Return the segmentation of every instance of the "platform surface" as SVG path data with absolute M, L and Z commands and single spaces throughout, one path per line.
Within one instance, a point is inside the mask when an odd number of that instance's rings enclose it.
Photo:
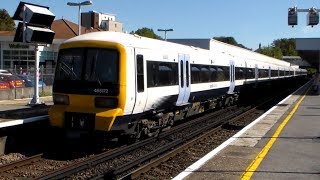
M 26 98 L 24 99 L 6 100 L 1 100 L 0 103 L 0 112 L 5 111 L 19 109 L 31 108 L 31 106 L 27 105 L 30 103 L 31 99 L 32 98 Z M 39 98 L 41 103 L 45 103 L 47 105 L 52 105 L 53 103 L 52 96 L 44 96 L 46 97 L 41 97 Z
M 32 106 L 28 105 L 31 100 L 31 98 L 22 99 L 10 100 L 4 100 L 0 101 L 0 129 L 3 128 L 10 127 L 27 123 L 38 121 L 47 120 L 48 118 L 47 112 L 49 107 L 53 104 L 52 96 L 47 96 L 45 97 L 40 97 L 40 102 L 44 104 L 42 104 L 37 106 Z
M 298 106 L 297 104 L 309 86 L 306 86 L 294 95 L 292 95 L 283 101 L 259 118 L 249 127 L 228 140 L 229 142 L 222 145 L 189 167 L 173 179 L 186 179 L 190 180 L 199 179 L 309 179 L 320 179 L 320 96 L 312 93 L 307 94 Z M 275 136 L 276 131 L 280 133 L 279 136 Z M 293 112 L 295 105 L 298 108 Z M 287 124 L 283 126 L 284 120 Z M 271 141 L 275 142 L 270 145 Z M 282 129 L 278 127 L 284 126 Z

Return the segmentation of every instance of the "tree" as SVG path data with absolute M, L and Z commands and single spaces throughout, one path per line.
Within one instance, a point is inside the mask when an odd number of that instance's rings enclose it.
M 243 48 L 248 49 L 250 48 L 248 48 L 243 45 L 238 43 L 234 38 L 235 37 L 229 37 L 222 36 L 218 37 L 213 37 L 213 39 L 229 44 Z
M 283 55 L 286 56 L 297 56 L 297 51 L 294 49 L 296 48 L 295 44 L 295 40 L 292 38 L 287 39 L 285 38 L 281 38 L 283 39 L 278 39 L 273 41 L 272 46 L 274 47 L 278 47 L 280 48 Z
M 131 32 L 131 34 L 135 34 L 145 37 L 156 39 L 162 39 L 160 36 L 154 33 L 153 29 L 144 27 L 142 28 L 141 28 L 135 31 L 136 32 Z
M 238 44 L 236 40 L 235 41 L 234 37 L 229 37 L 221 36 L 219 37 L 213 37 L 213 39 L 223 42 L 229 44 L 237 46 Z
M 271 47 L 273 46 L 269 47 L 270 46 L 266 47 L 262 47 L 262 48 L 257 50 L 256 52 L 263 54 L 267 56 L 279 59 L 282 59 L 283 54 L 282 53 L 281 48 L 277 47 Z
M 295 40 L 293 38 L 285 39 L 287 38 L 284 38 L 280 39 L 274 40 L 270 47 L 264 47 L 256 51 L 260 53 L 271 57 L 282 59 L 282 56 L 297 56 L 298 52 L 294 49 L 296 48 L 295 44 Z
M 0 30 L 3 31 L 10 31 L 15 29 L 15 24 L 13 19 L 9 16 L 8 12 L 4 9 L 0 9 Z

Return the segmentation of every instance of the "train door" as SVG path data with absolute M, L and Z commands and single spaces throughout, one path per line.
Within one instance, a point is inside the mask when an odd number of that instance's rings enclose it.
M 146 83 L 146 63 L 144 55 L 145 53 L 138 49 L 135 49 L 135 74 L 136 80 L 135 87 L 135 101 L 133 111 L 134 114 L 143 112 L 144 109 L 146 104 L 147 98 L 147 93 L 146 88 L 147 90 Z
M 271 78 L 271 67 L 269 65 L 268 76 L 270 80 Z
M 190 81 L 190 56 L 188 55 L 183 54 L 179 54 L 178 56 L 179 64 L 179 93 L 178 98 L 176 104 L 177 106 L 181 106 L 187 104 L 189 99 L 191 90 Z
M 230 63 L 230 72 L 229 70 L 230 78 L 230 85 L 229 87 L 228 94 L 232 94 L 234 93 L 235 85 L 235 64 L 233 60 L 231 60 Z
M 259 75 L 259 71 L 258 66 L 259 65 L 255 64 L 255 80 L 258 81 Z

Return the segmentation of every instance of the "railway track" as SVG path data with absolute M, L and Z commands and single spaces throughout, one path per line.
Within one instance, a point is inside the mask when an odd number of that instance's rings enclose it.
M 211 149 L 217 146 L 230 137 L 243 127 L 265 111 L 270 105 L 264 104 L 252 109 L 251 106 L 239 108 L 231 107 L 202 116 L 179 125 L 164 132 L 155 138 L 150 138 L 130 145 L 126 145 L 98 154 L 68 162 L 63 162 L 55 167 L 51 167 L 49 171 L 43 170 L 39 170 L 38 174 L 24 176 L 35 179 L 87 179 L 91 178 L 96 179 L 104 178 L 111 179 L 123 178 L 128 179 L 144 179 L 157 178 L 160 172 L 170 172 L 168 176 L 160 176 L 168 179 L 179 172 L 171 172 L 169 167 L 176 166 L 167 162 L 178 157 L 187 157 L 191 156 L 179 155 L 182 153 L 197 151 L 201 151 L 203 144 L 211 144 Z M 47 163 L 41 160 L 33 161 L 32 167 Z M 0 166 L 0 171 L 8 173 L 10 178 L 10 173 L 21 170 L 5 169 L 2 171 Z M 21 169 L 31 169 L 27 163 Z M 158 165 L 167 167 L 166 171 L 161 169 Z M 177 169 L 183 170 L 186 166 Z M 274 99 L 267 102 L 271 104 Z
M 18 161 L 7 167 L 0 167 L 0 172 L 4 172 L 4 177 L 9 178 L 29 177 L 35 179 L 59 179 L 75 176 L 80 172 L 80 177 L 82 171 L 89 171 L 102 164 L 103 162 L 106 168 L 105 174 L 114 174 L 115 170 L 120 166 L 124 166 L 128 169 L 138 165 L 137 161 L 142 162 L 145 160 L 137 160 L 146 154 L 148 154 L 148 158 L 143 158 L 146 160 L 149 158 L 160 155 L 166 151 L 171 150 L 171 148 L 179 144 L 188 139 L 183 138 L 184 134 L 188 134 L 196 124 L 202 124 L 202 126 L 210 124 L 211 123 L 207 120 L 213 117 L 223 117 L 226 112 L 235 111 L 235 107 L 231 107 L 199 118 L 179 125 L 161 134 L 156 138 L 151 138 L 129 145 L 127 145 L 95 155 L 73 161 L 59 163 L 41 158 L 40 155 L 37 155 L 38 159 L 28 162 L 23 160 L 24 164 L 19 163 Z M 36 169 L 35 173 L 27 173 L 31 169 Z M 102 173 L 93 173 L 92 178 Z M 184 140 L 179 139 L 181 136 Z M 131 162 L 135 160 L 135 164 Z M 49 171 L 44 170 L 49 168 Z M 24 167 L 22 168 L 16 168 L 18 167 Z

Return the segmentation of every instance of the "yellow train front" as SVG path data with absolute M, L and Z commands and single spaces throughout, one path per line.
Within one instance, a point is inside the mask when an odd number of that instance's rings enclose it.
M 104 131 L 102 132 L 110 131 L 116 118 L 123 115 L 126 101 L 126 49 L 121 43 L 113 41 L 102 41 L 99 34 L 93 35 L 87 35 L 79 36 L 66 41 L 60 46 L 53 87 L 53 98 L 54 104 L 49 111 L 50 122 L 51 126 L 79 135 L 84 132 Z

